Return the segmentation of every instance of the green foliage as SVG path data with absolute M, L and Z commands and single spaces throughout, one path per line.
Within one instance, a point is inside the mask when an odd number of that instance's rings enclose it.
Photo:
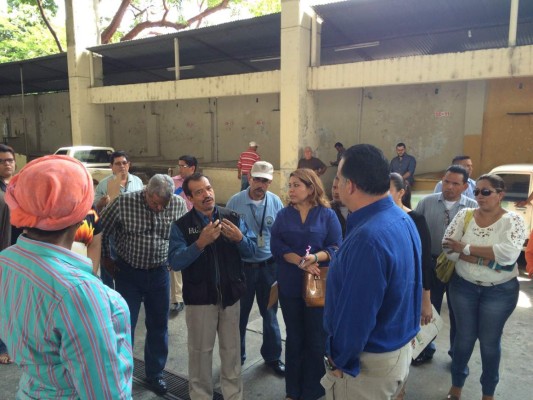
M 37 4 L 37 0 L 7 0 L 8 8 L 7 16 L 0 16 L 0 62 L 7 62 L 38 57 L 58 53 L 58 49 L 51 34 L 41 17 Z M 157 15 L 162 15 L 162 0 L 131 0 L 131 4 L 119 28 L 114 32 L 111 42 L 117 42 L 136 25 L 147 20 L 147 14 L 151 14 L 150 21 Z M 281 0 L 230 0 L 228 5 L 232 16 L 237 17 L 258 16 L 281 11 Z M 166 0 L 166 5 L 174 12 L 171 21 L 178 23 L 184 23 L 193 15 L 183 15 L 186 11 L 190 14 L 191 6 L 195 6 L 200 13 L 199 5 L 210 7 L 218 6 L 221 0 Z M 46 15 L 58 36 L 63 48 L 66 49 L 66 37 L 64 25 L 58 27 L 53 21 L 59 10 L 59 6 L 64 7 L 63 0 L 40 0 Z M 100 23 L 102 31 L 111 22 L 113 15 L 100 16 Z M 208 17 L 201 21 L 201 26 L 212 25 L 219 22 Z M 114 0 L 114 4 L 118 7 L 120 0 Z M 73 0 L 77 1 L 93 1 L 91 0 Z M 111 0 L 100 0 L 107 2 Z M 63 20 L 59 23 L 64 24 Z
M 274 13 L 281 12 L 281 0 L 259 0 L 261 1 L 248 2 L 247 6 L 250 13 L 255 16 L 260 16 Z
M 9 10 L 6 17 L 0 17 L 0 63 L 15 61 L 59 53 L 52 36 L 43 22 L 38 12 L 35 12 L 35 8 L 23 1 L 19 1 L 16 8 Z M 60 28 L 62 43 L 66 44 L 64 28 Z
M 23 5 L 29 5 L 37 8 L 37 0 L 7 0 L 8 7 L 15 9 Z M 56 3 L 56 0 L 41 0 L 43 8 L 49 12 L 51 16 L 55 16 L 57 14 L 58 6 Z

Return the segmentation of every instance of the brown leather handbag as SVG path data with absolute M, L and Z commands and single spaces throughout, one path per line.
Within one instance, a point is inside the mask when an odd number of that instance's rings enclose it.
M 320 276 L 313 275 L 307 272 L 304 273 L 303 282 L 303 298 L 305 302 L 307 307 L 324 307 L 325 302 L 326 284 L 329 267 L 320 267 Z

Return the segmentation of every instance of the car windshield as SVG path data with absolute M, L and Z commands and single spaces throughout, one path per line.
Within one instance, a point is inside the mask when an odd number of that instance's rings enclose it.
M 530 174 L 518 174 L 514 173 L 512 174 L 498 173 L 498 175 L 504 180 L 506 189 L 504 201 L 515 202 L 528 199 L 529 193 Z
M 105 164 L 109 163 L 111 151 L 103 149 L 94 149 L 92 150 L 82 150 L 74 152 L 74 157 L 81 162 L 86 163 L 105 163 Z

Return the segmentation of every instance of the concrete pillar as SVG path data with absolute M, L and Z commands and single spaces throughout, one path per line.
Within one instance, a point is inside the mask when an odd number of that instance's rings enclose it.
M 471 156 L 474 169 L 472 178 L 475 179 L 483 173 L 482 166 L 482 148 L 483 140 L 482 136 L 483 128 L 483 120 L 485 111 L 486 99 L 486 81 L 481 80 L 467 81 L 467 87 L 464 130 L 463 154 Z
M 306 5 L 307 0 L 281 0 L 281 83 L 280 106 L 280 169 L 282 197 L 286 197 L 286 186 L 288 182 L 288 176 L 296 167 L 301 154 L 301 147 L 310 146 L 316 150 L 318 143 L 315 126 L 315 114 L 316 102 L 313 93 L 308 91 L 308 72 L 311 56 L 311 33 L 314 11 Z
M 68 64 L 72 145 L 84 144 L 89 145 L 108 145 L 106 132 L 105 111 L 103 105 L 96 105 L 89 102 L 88 90 L 92 84 L 99 86 L 102 81 L 102 67 L 100 58 L 95 58 L 85 48 L 100 44 L 100 36 L 97 25 L 97 0 L 78 1 L 74 0 L 65 0 L 66 12 L 67 42 L 67 52 Z

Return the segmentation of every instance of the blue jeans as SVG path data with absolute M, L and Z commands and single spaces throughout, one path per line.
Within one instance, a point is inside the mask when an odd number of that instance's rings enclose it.
M 323 362 L 323 357 L 325 353 L 325 346 L 326 336 L 323 326 L 323 308 L 319 307 L 313 308 L 307 307 L 301 297 L 291 297 L 283 296 L 280 292 L 279 299 L 287 332 L 285 353 L 286 367 L 286 394 L 289 398 L 304 400 L 315 400 L 325 395 L 325 390 L 319 382 L 325 373 L 325 368 Z
M 501 355 L 501 338 L 505 323 L 516 307 L 519 294 L 519 284 L 516 278 L 502 284 L 486 287 L 473 284 L 454 274 L 449 285 L 449 289 L 452 295 L 451 299 L 455 312 L 457 331 L 454 343 L 454 354 L 451 367 L 452 379 L 452 385 L 462 388 L 469 373 L 468 362 L 473 351 L 476 340 L 479 339 L 482 364 L 482 374 L 480 380 L 482 387 L 482 394 L 486 396 L 493 396 L 499 379 L 499 367 Z
M 160 377 L 167 361 L 168 351 L 168 324 L 169 302 L 169 272 L 166 266 L 162 266 L 149 270 L 137 269 L 132 267 L 121 259 L 116 261 L 119 269 L 115 277 L 115 288 L 125 299 L 130 309 L 132 346 L 134 342 L 134 333 L 139 313 L 141 302 L 144 302 L 146 334 L 144 353 L 146 376 L 150 378 Z
M 267 309 L 272 284 L 276 281 L 277 267 L 275 263 L 258 268 L 254 268 L 246 266 L 244 268 L 247 290 L 245 294 L 240 300 L 240 324 L 241 352 L 241 361 L 246 360 L 245 341 L 246 329 L 248 322 L 250 312 L 254 302 L 254 298 L 256 298 L 260 313 L 263 320 L 263 343 L 260 350 L 262 356 L 265 362 L 269 362 L 279 360 L 281 355 L 281 336 L 279 326 L 277 319 L 277 303 L 269 309 Z
M 241 191 L 247 189 L 249 186 L 248 178 L 248 174 L 242 174 L 241 177 Z
M 100 275 L 101 279 L 104 284 L 112 289 L 116 289 L 115 288 L 114 280 L 110 273 L 108 273 L 106 269 L 101 266 L 100 271 Z M 114 243 L 114 236 L 110 235 L 108 239 L 109 243 L 110 252 L 110 256 L 112 260 L 116 261 L 118 257 L 117 256 Z

